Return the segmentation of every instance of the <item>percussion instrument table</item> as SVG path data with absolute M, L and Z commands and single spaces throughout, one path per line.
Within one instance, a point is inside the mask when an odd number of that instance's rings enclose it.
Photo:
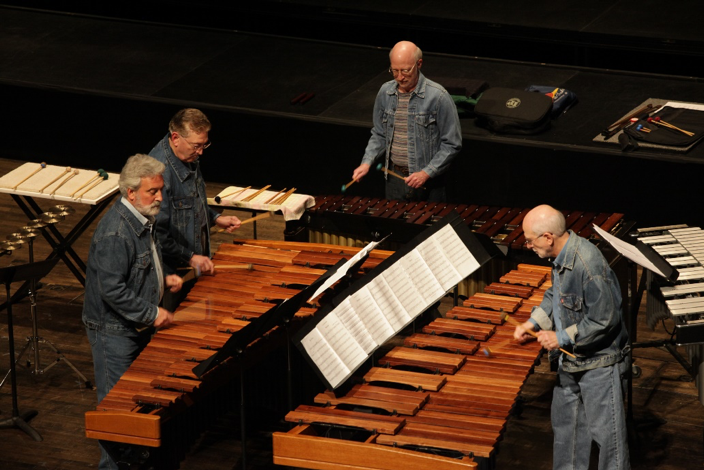
M 72 245 L 110 204 L 118 192 L 118 174 L 82 169 L 74 169 L 37 163 L 26 163 L 0 177 L 0 193 L 8 193 L 30 220 L 41 220 L 43 214 L 47 213 L 36 200 L 40 199 L 52 202 L 76 203 L 90 205 L 90 209 L 73 227 L 65 236 L 55 226 L 54 221 L 59 220 L 60 216 L 48 223 L 46 229 L 40 232 L 54 250 L 46 259 L 59 257 L 71 271 L 81 284 L 85 285 L 86 265 L 73 249 Z

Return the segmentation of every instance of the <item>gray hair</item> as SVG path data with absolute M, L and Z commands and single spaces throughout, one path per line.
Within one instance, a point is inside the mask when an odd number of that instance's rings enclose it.
M 184 137 L 188 137 L 192 131 L 197 134 L 205 132 L 209 132 L 211 128 L 211 123 L 203 112 L 194 108 L 186 108 L 177 112 L 172 118 L 169 124 L 169 133 L 177 132 Z
M 535 234 L 552 233 L 554 236 L 559 237 L 563 235 L 566 231 L 566 223 L 564 215 L 560 211 L 548 206 L 544 206 L 544 209 L 540 215 L 533 223 L 532 230 Z
M 414 62 L 416 62 L 422 59 L 423 55 L 422 50 L 416 45 L 410 42 L 406 41 L 400 41 L 415 46 L 415 49 L 413 53 L 414 58 Z M 389 53 L 389 59 L 391 59 L 394 49 L 401 43 L 397 43 L 391 50 Z
M 165 170 L 165 165 L 147 154 L 136 154 L 128 158 L 119 176 L 119 190 L 123 197 L 127 197 L 127 190 L 131 189 L 136 192 L 140 187 L 142 178 L 147 177 L 162 176 Z

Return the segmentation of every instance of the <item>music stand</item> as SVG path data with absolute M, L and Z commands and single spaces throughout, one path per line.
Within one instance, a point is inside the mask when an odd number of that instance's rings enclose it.
M 0 280 L 5 284 L 7 299 L 6 303 L 8 322 L 9 354 L 10 360 L 10 371 L 12 383 L 11 391 L 12 397 L 12 417 L 4 420 L 0 422 L 0 429 L 17 427 L 29 434 L 35 441 L 42 441 L 43 437 L 26 422 L 38 414 L 36 410 L 27 411 L 21 414 L 18 409 L 15 362 L 14 341 L 12 317 L 12 306 L 10 288 L 12 282 L 19 281 L 37 281 L 49 273 L 53 269 L 59 258 L 55 258 L 41 262 L 0 268 Z

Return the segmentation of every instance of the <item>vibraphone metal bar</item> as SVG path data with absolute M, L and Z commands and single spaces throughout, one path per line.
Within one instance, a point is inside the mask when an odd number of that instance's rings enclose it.
M 646 322 L 653 330 L 659 321 L 670 319 L 674 320 L 673 342 L 678 346 L 684 346 L 689 360 L 683 359 L 671 344 L 663 344 L 697 382 L 700 402 L 704 404 L 704 231 L 700 228 L 681 224 L 668 226 L 642 228 L 637 230 L 638 240 L 650 246 L 664 258 L 678 273 L 677 281 L 672 283 L 665 280 L 648 270 L 644 270 L 647 285 Z
M 316 406 L 301 406 L 287 415 L 286 420 L 297 425 L 290 432 L 274 434 L 274 463 L 282 465 L 315 469 L 340 470 L 352 468 L 389 470 L 401 468 L 445 470 L 477 468 L 486 469 L 493 468 L 495 450 L 524 382 L 539 360 L 541 347 L 536 342 L 525 345 L 509 344 L 515 327 L 504 323 L 505 314 L 523 322 L 529 317 L 532 306 L 540 302 L 547 286 L 550 268 L 522 265 L 516 271 L 508 274 L 501 286 L 519 289 L 521 296 L 509 291 L 497 295 L 495 287 L 469 298 L 462 305 L 452 308 L 444 318 L 434 320 L 420 332 L 407 337 L 403 346 L 392 348 L 361 376 L 361 382 L 340 393 L 322 392 L 315 397 Z
M 360 249 L 334 246 L 243 240 L 233 244 L 222 244 L 215 255 L 216 275 L 201 277 L 176 312 L 174 324 L 157 332 L 151 341 L 116 385 L 98 405 L 95 411 L 86 412 L 86 437 L 143 446 L 152 448 L 152 462 L 156 468 L 176 468 L 189 444 L 213 420 L 222 415 L 237 394 L 237 372 L 248 367 L 282 344 L 288 338 L 282 328 L 276 327 L 248 345 L 242 357 L 227 359 L 198 379 L 193 370 L 199 363 L 209 358 L 223 346 L 233 334 L 283 300 L 290 298 L 340 260 L 354 256 Z M 371 269 L 388 256 L 389 252 L 373 250 L 361 270 Z M 295 315 L 290 328 L 296 329 L 303 319 L 316 313 L 315 306 L 304 306 Z M 251 269 L 242 268 L 251 264 Z

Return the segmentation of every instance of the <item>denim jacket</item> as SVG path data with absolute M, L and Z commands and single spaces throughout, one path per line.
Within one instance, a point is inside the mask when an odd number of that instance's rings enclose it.
M 209 231 L 201 232 L 202 221 L 207 217 L 207 228 L 211 227 L 220 214 L 208 206 L 204 180 L 200 168 L 198 160 L 192 164 L 194 169 L 177 158 L 169 144 L 168 133 L 148 154 L 165 164 L 164 185 L 162 192 L 163 201 L 157 217 L 157 235 L 161 243 L 165 263 L 172 273 L 178 266 L 185 266 L 194 254 L 210 256 L 210 240 Z
M 408 156 L 410 173 L 424 170 L 431 179 L 447 171 L 452 161 L 462 148 L 462 138 L 459 117 L 454 103 L 450 95 L 443 87 L 420 74 L 418 84 L 412 92 L 408 107 Z M 393 137 L 394 119 L 398 102 L 398 83 L 392 80 L 383 85 L 378 92 L 374 106 L 372 135 L 366 148 L 362 163 L 371 165 L 385 151 L 385 166 L 389 167 L 390 154 Z
M 622 301 L 618 280 L 598 248 L 584 238 L 580 237 L 570 230 L 570 238 L 555 261 L 551 275 L 554 283 L 546 292 L 541 304 L 533 309 L 530 320 L 542 330 L 556 330 L 559 346 L 575 353 L 576 359 L 562 355 L 562 368 L 567 372 L 583 371 L 611 365 L 620 362 L 628 352 L 628 337 L 622 315 L 621 305 Z M 556 313 L 559 318 L 556 325 Z
M 85 294 L 82 318 L 87 328 L 113 335 L 137 336 L 137 328 L 153 324 L 157 317 L 161 286 L 154 266 L 151 246 L 152 232 L 133 215 L 120 199 L 108 211 L 99 223 L 93 235 L 89 252 L 86 274 Z M 160 248 L 157 242 L 157 253 Z

